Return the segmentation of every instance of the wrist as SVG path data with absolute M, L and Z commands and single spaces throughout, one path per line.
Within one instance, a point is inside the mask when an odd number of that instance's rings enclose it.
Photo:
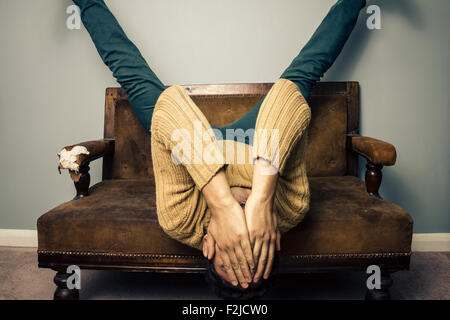
M 208 207 L 211 209 L 211 216 L 213 217 L 217 217 L 221 212 L 225 212 L 230 213 L 231 209 L 236 205 L 240 207 L 239 205 L 230 192 L 228 195 L 228 193 L 211 198 L 207 202 Z
M 253 190 L 252 188 L 252 191 L 249 197 L 251 197 L 256 201 L 259 203 L 266 204 L 271 204 L 273 200 L 274 194 L 274 192 L 267 192 L 267 190 Z
M 262 200 L 270 200 L 273 196 L 275 192 L 278 178 L 278 174 L 275 168 L 268 162 L 264 159 L 258 158 L 255 163 L 253 175 L 252 188 L 252 194 L 253 192 Z

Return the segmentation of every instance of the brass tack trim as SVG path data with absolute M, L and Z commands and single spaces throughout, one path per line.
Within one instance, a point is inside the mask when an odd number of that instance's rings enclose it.
M 200 260 L 204 258 L 202 256 L 184 255 L 160 254 L 138 254 L 116 253 L 92 252 L 61 251 L 52 251 L 38 250 L 38 254 L 55 255 L 63 255 L 86 256 L 96 256 L 117 257 L 140 258 L 165 259 L 180 259 L 178 258 L 187 259 L 191 259 Z M 328 254 L 306 255 L 301 255 L 287 256 L 288 258 L 297 259 L 331 259 L 354 258 L 386 258 L 406 256 L 410 256 L 411 252 L 407 253 L 385 253 L 353 254 Z
M 405 256 L 409 256 L 412 254 L 410 253 L 371 253 L 367 254 L 336 254 L 314 255 L 298 255 L 290 256 L 290 258 L 299 259 L 311 258 L 312 259 L 324 259 L 322 258 L 331 259 L 353 258 L 387 258 Z

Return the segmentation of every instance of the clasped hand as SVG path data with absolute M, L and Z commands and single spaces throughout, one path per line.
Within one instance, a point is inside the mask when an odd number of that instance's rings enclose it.
M 252 193 L 247 200 L 244 211 L 236 201 L 236 205 L 224 215 L 218 217 L 212 216 L 208 229 L 208 232 L 204 239 L 203 248 L 203 255 L 209 259 L 217 258 L 216 266 L 219 266 L 227 275 L 229 282 L 236 286 L 239 283 L 243 288 L 247 288 L 250 281 L 256 283 L 262 278 L 267 279 L 271 271 L 275 254 L 275 250 L 280 250 L 280 233 L 277 227 L 277 220 L 272 208 L 273 207 L 271 199 L 263 199 Z

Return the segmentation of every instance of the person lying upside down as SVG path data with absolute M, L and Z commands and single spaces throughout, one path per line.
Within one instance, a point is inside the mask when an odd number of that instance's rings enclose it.
M 187 245 L 201 250 L 208 260 L 206 278 L 217 295 L 226 298 L 250 298 L 259 296 L 266 292 L 275 272 L 281 235 L 299 224 L 309 210 L 309 187 L 306 170 L 307 129 L 312 118 L 308 102 L 312 87 L 331 66 L 341 52 L 355 25 L 360 11 L 366 4 L 366 0 L 340 0 L 333 6 L 309 41 L 276 82 L 265 97 L 243 116 L 231 124 L 221 127 L 211 125 L 184 89 L 177 85 L 166 88 L 150 68 L 135 45 L 130 41 L 103 0 L 74 0 L 81 10 L 81 17 L 103 61 L 111 70 L 114 76 L 127 93 L 132 108 L 138 119 L 150 136 L 156 188 L 156 200 L 158 220 L 163 230 L 171 237 Z M 249 161 L 237 161 L 235 152 L 230 151 L 243 150 L 249 155 Z M 201 138 L 197 139 L 178 139 L 184 135 Z M 208 146 L 206 160 L 204 146 Z M 229 131 L 235 133 L 230 139 Z M 227 152 L 223 154 L 224 144 Z M 194 146 L 198 142 L 202 147 Z

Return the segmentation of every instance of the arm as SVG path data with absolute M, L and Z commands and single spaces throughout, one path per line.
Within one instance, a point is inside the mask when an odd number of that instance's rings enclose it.
M 280 233 L 277 226 L 277 218 L 273 211 L 273 204 L 278 178 L 278 170 L 274 167 L 266 160 L 262 158 L 258 158 L 255 162 L 253 173 L 252 188 L 251 193 L 245 205 L 245 214 L 250 236 L 250 240 L 253 250 L 253 254 L 257 267 L 253 279 L 253 283 L 258 283 L 262 277 L 267 280 L 271 272 L 276 250 L 280 250 Z
M 339 0 L 331 9 L 309 41 L 303 48 L 299 54 L 281 76 L 281 78 L 290 80 L 298 86 L 305 99 L 308 101 L 311 89 L 315 83 L 321 79 L 324 74 L 331 66 L 338 57 L 355 26 L 361 9 L 366 5 L 366 0 Z
M 215 253 L 220 254 L 220 260 L 223 261 L 223 268 L 227 276 L 226 280 L 237 286 L 239 282 L 243 288 L 247 288 L 252 279 L 251 271 L 254 267 L 254 261 L 250 244 L 244 213 L 242 209 L 232 194 L 224 171 L 220 170 L 201 191 L 211 212 L 211 219 L 208 228 L 209 248 L 204 248 L 204 255 L 209 259 L 214 258 Z M 215 250 L 216 244 L 220 250 Z
M 129 40 L 117 21 L 106 5 L 103 0 L 74 0 L 74 3 L 80 7 L 82 20 L 92 39 L 102 60 L 110 69 L 117 80 L 127 93 L 132 107 L 137 117 L 148 133 L 150 129 L 151 119 L 156 102 L 160 94 L 165 88 L 165 87 L 148 65 L 135 45 Z

